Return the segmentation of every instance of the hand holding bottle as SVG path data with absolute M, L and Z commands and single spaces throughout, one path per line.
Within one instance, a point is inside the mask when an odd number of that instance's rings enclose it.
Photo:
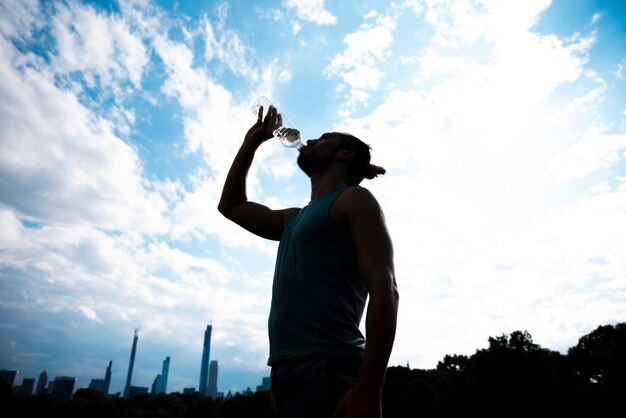
M 305 145 L 301 142 L 301 134 L 299 130 L 292 121 L 282 114 L 278 114 L 278 127 L 273 131 L 273 135 L 279 139 L 284 146 L 291 148 L 294 147 L 299 150 Z M 259 115 L 259 110 L 262 106 L 264 113 L 268 110 L 272 102 L 266 96 L 261 96 L 252 104 L 251 109 L 255 115 Z

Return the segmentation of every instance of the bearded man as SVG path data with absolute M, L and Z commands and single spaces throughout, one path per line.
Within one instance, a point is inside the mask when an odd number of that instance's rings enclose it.
M 272 290 L 272 297 L 268 325 L 270 349 L 268 363 L 271 368 L 271 394 L 272 408 L 276 417 L 382 417 L 381 397 L 386 370 L 395 337 L 399 296 L 395 277 L 392 244 L 381 207 L 371 192 L 359 185 L 364 178 L 372 179 L 386 172 L 382 167 L 370 164 L 370 147 L 352 135 L 336 132 L 325 133 L 299 150 L 298 165 L 311 180 L 311 200 L 306 207 L 275 209 L 248 200 L 246 190 L 247 176 L 256 151 L 280 125 L 281 118 L 276 109 L 271 105 L 264 119 L 260 107 L 257 121 L 248 131 L 227 175 L 218 209 L 227 218 L 260 237 L 279 241 Z M 359 327 L 366 305 L 365 338 Z

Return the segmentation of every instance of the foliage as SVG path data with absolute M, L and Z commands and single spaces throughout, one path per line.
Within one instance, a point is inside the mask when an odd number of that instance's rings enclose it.
M 463 355 L 446 355 L 434 370 L 411 370 L 407 367 L 389 367 L 383 395 L 384 418 L 409 417 L 469 417 L 594 416 L 610 417 L 615 415 L 615 411 L 622 410 L 621 401 L 626 390 L 626 322 L 615 325 L 602 326 L 580 339 L 577 345 L 564 354 L 546 349 L 533 342 L 532 337 L 527 331 L 515 331 L 510 334 L 489 338 L 489 346 L 468 357 Z

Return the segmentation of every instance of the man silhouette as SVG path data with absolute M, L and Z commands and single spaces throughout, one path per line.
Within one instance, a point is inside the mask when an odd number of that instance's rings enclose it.
M 277 417 L 382 417 L 381 397 L 385 373 L 395 337 L 398 302 L 399 298 L 395 278 L 392 243 L 386 226 L 382 209 L 373 195 L 358 184 L 365 178 L 371 179 L 386 172 L 381 167 L 370 164 L 370 148 L 354 136 L 339 132 L 326 133 L 299 150 L 298 165 L 311 179 L 311 202 L 303 208 L 272 209 L 248 200 L 246 190 L 247 175 L 257 149 L 281 124 L 281 117 L 271 105 L 265 118 L 260 107 L 257 121 L 248 131 L 227 175 L 218 209 L 224 216 L 256 235 L 279 242 L 272 292 L 272 299 L 268 324 L 270 345 L 268 363 L 271 367 L 271 396 L 273 411 Z M 358 327 L 368 299 L 364 338 Z

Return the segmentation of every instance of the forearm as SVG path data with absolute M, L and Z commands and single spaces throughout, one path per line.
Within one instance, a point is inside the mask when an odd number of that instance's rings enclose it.
M 228 212 L 234 207 L 240 204 L 247 202 L 247 176 L 253 161 L 255 153 L 259 145 L 249 141 L 244 141 L 235 158 L 230 168 L 225 181 L 221 197 L 218 206 L 218 210 L 223 214 L 228 217 Z
M 384 381 L 385 374 L 395 338 L 397 322 L 397 313 L 399 297 L 395 285 L 391 285 L 388 289 L 371 293 L 366 315 L 366 346 L 362 370 L 359 376 L 359 380 L 364 384 L 382 388 Z

